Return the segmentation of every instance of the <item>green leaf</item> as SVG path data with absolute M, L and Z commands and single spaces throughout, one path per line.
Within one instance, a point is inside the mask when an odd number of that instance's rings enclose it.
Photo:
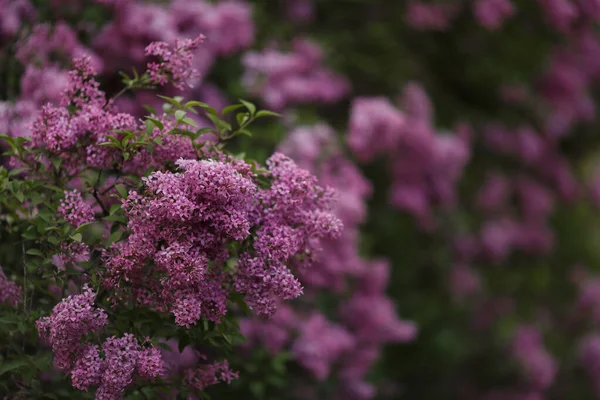
M 109 238 L 108 240 L 107 247 L 108 247 L 113 243 L 117 242 L 121 237 L 123 234 L 123 232 L 121 231 L 117 231 L 113 233 L 112 233 Z
M 231 131 L 232 128 L 230 124 L 220 119 L 216 116 L 211 114 L 207 114 L 207 116 L 215 125 L 220 130 L 226 130 Z
M 44 188 L 50 189 L 58 193 L 64 193 L 64 189 L 62 189 L 54 185 L 53 185 L 47 184 L 49 185 L 44 185 Z
M 209 133 L 208 132 L 214 133 L 214 129 L 209 127 L 206 127 L 204 128 L 199 129 L 196 131 L 196 135 L 199 136 L 205 133 Z
M 174 98 L 166 97 L 168 96 L 156 95 L 160 98 L 166 101 L 174 106 L 179 109 L 182 109 L 183 107 L 180 102 Z
M 249 131 L 245 129 L 240 129 L 236 131 L 231 135 L 233 137 L 239 135 L 245 135 L 251 137 L 252 137 L 252 133 Z
M 159 120 L 154 118 L 148 117 L 146 117 L 147 121 L 150 121 L 157 127 L 162 131 L 164 128 L 164 127 L 163 123 Z M 150 133 L 149 134 L 150 136 Z
M 121 205 L 119 204 L 112 204 L 109 210 L 109 215 L 113 215 L 116 211 L 121 209 Z
M 198 127 L 197 123 L 192 119 L 188 117 L 184 118 L 180 121 L 188 125 L 192 126 L 196 128 Z
M 148 105 L 144 105 L 143 108 L 151 114 L 153 115 L 157 115 L 156 110 L 154 107 Z
M 146 119 L 145 123 L 146 133 L 150 136 L 153 132 L 155 125 L 151 119 Z
M 94 221 L 90 221 L 92 222 L 87 222 L 78 226 L 75 230 L 74 233 L 78 233 L 80 232 L 86 227 L 94 223 Z
M 45 255 L 38 249 L 32 248 L 28 250 L 27 249 L 26 254 L 30 255 L 43 256 Z
M 198 101 L 191 101 L 187 103 L 186 102 L 185 108 L 187 109 L 195 107 L 199 107 L 209 114 L 216 115 L 218 114 L 216 110 L 206 103 L 205 103 Z
M 125 187 L 121 185 L 118 185 L 115 187 L 117 191 L 121 196 L 121 197 L 126 198 L 128 194 L 128 193 Z
M 181 110 L 177 110 L 174 115 L 177 121 L 180 121 L 185 117 L 186 113 L 185 111 Z
M 250 102 L 241 99 L 238 100 L 247 108 L 250 113 L 251 116 L 254 116 L 256 109 L 255 105 Z
M 268 116 L 275 117 L 281 117 L 281 114 L 267 110 L 262 110 L 257 112 L 255 118 L 266 117 L 270 117 Z
M 63 159 L 61 158 L 53 158 L 51 161 L 53 165 L 56 170 L 59 170 L 61 165 L 63 161 Z
M 226 115 L 231 112 L 243 107 L 245 106 L 241 104 L 235 104 L 226 107 L 221 111 L 221 115 L 225 116 Z
M 22 367 L 29 365 L 29 364 L 26 360 L 20 359 L 16 359 L 18 360 L 7 361 L 9 362 L 4 361 L 0 367 L 0 375 L 2 375 L 5 373 L 19 369 Z
M 82 234 L 80 233 L 76 233 L 72 235 L 70 235 L 70 238 L 75 241 L 80 242 L 82 241 Z

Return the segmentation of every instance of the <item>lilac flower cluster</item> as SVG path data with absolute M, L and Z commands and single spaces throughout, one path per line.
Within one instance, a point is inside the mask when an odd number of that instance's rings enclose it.
M 96 400 L 118 400 L 124 398 L 124 390 L 137 378 L 147 380 L 151 380 L 163 375 L 164 369 L 160 351 L 155 348 L 143 348 L 132 334 L 125 334 L 122 338 L 110 337 L 103 343 L 101 349 L 95 345 L 86 345 L 77 359 L 71 372 L 72 383 L 75 388 L 86 391 L 97 385 Z M 100 358 L 102 353 L 104 357 Z
M 405 88 L 403 97 L 404 113 L 397 109 L 384 98 L 358 98 L 353 101 L 350 118 L 350 131 L 348 135 L 348 143 L 353 152 L 363 161 L 370 161 L 378 154 L 386 156 L 392 160 L 393 183 L 390 195 L 390 199 L 393 205 L 412 214 L 419 222 L 423 228 L 432 228 L 435 224 L 432 213 L 434 207 L 438 205 L 449 206 L 455 202 L 455 186 L 470 155 L 468 139 L 460 130 L 458 134 L 438 133 L 432 125 L 432 111 L 427 96 L 417 84 L 411 83 Z
M 182 41 L 177 40 L 173 49 L 165 42 L 154 42 L 146 47 L 145 52 L 147 56 L 154 56 L 159 58 L 160 62 L 152 62 L 147 65 L 147 70 L 150 77 L 150 82 L 160 85 L 164 85 L 171 81 L 178 89 L 184 89 L 184 83 L 193 78 L 199 76 L 199 73 L 191 67 L 193 58 L 192 51 L 196 49 L 205 39 L 204 35 L 200 35 L 194 39 L 186 39 Z
M 405 22 L 411 27 L 416 30 L 430 31 L 443 31 L 448 29 L 460 10 L 461 2 L 449 3 L 435 2 L 429 3 L 418 0 L 411 0 L 408 4 L 405 13 Z
M 75 190 L 71 191 L 66 191 L 64 200 L 61 200 L 60 206 L 58 209 L 58 214 L 64 218 L 69 223 L 73 226 L 76 227 L 94 220 L 94 212 L 91 206 L 83 200 L 81 193 Z
M 517 11 L 510 0 L 479 0 L 474 3 L 473 10 L 474 15 L 480 25 L 488 29 L 493 30 L 500 28 L 504 21 L 513 15 Z
M 306 40 L 295 40 L 292 44 L 291 52 L 285 53 L 273 47 L 268 48 L 260 52 L 250 51 L 245 54 L 242 61 L 245 68 L 243 83 L 247 90 L 260 97 L 269 108 L 279 110 L 291 104 L 302 104 L 314 102 L 331 103 L 338 101 L 349 92 L 349 86 L 345 79 L 331 70 L 321 65 L 324 57 L 323 51 L 317 44 Z
M 10 37 L 16 35 L 24 22 L 34 18 L 36 14 L 35 9 L 28 0 L 2 0 L 0 3 L 0 7 L 3 11 L 2 15 L 0 15 L 0 37 Z
M 230 383 L 234 380 L 238 378 L 238 373 L 230 369 L 228 361 L 224 360 L 225 361 L 205 364 L 198 368 L 192 368 L 184 370 L 184 382 L 190 387 L 199 390 L 203 390 L 207 387 L 222 382 Z
M 100 347 L 85 341 L 89 334 L 98 333 L 108 324 L 107 315 L 104 310 L 94 307 L 95 293 L 86 284 L 81 294 L 71 295 L 55 306 L 50 316 L 44 317 L 36 321 L 40 337 L 51 346 L 54 356 L 54 363 L 58 369 L 70 373 L 73 386 L 78 389 L 87 391 L 92 387 L 98 386 L 95 399 L 100 400 L 116 400 L 123 399 L 125 388 L 133 382 L 134 377 L 150 380 L 163 375 L 164 369 L 160 351 L 154 348 L 140 346 L 136 338 L 131 334 L 126 334 L 121 338 L 109 337 Z
M 15 307 L 21 302 L 22 298 L 22 291 L 21 287 L 14 282 L 8 279 L 0 266 L 0 304 L 5 303 L 13 307 Z
M 114 70 L 126 67 L 142 65 L 144 58 L 144 50 L 148 42 L 171 42 L 178 38 L 187 37 L 197 37 L 202 33 L 207 37 L 206 44 L 196 53 L 191 61 L 191 67 L 204 77 L 218 55 L 228 55 L 247 48 L 254 40 L 254 29 L 251 8 L 242 1 L 224 1 L 214 4 L 204 0 L 175 0 L 162 5 L 152 4 L 136 1 L 126 2 L 114 9 L 114 19 L 103 27 L 101 32 L 94 39 L 93 48 L 109 62 L 108 66 Z
M 89 333 L 99 332 L 107 323 L 107 314 L 102 310 L 94 307 L 95 294 L 89 286 L 84 286 L 82 294 L 72 295 L 62 300 L 59 304 L 55 306 L 50 316 L 41 318 L 36 322 L 40 337 L 52 347 L 57 367 L 62 370 L 70 371 L 81 350 L 81 340 Z
M 388 264 L 382 260 L 365 260 L 358 255 L 359 225 L 366 216 L 366 200 L 372 188 L 354 164 L 347 159 L 339 147 L 332 129 L 325 124 L 295 128 L 280 146 L 280 150 L 292 156 L 300 165 L 313 171 L 321 182 L 336 188 L 340 196 L 335 211 L 344 223 L 344 229 L 340 238 L 324 240 L 321 245 L 321 249 L 310 270 L 300 270 L 299 279 L 305 284 L 307 293 L 298 304 L 280 305 L 276 314 L 270 320 L 248 319 L 242 321 L 241 328 L 250 345 L 257 343 L 263 344 L 273 355 L 285 348 L 290 348 L 297 362 L 307 370 L 318 381 L 326 379 L 333 375 L 339 380 L 338 395 L 356 399 L 369 399 L 375 396 L 375 388 L 364 379 L 370 367 L 377 359 L 381 348 L 385 343 L 410 341 L 416 336 L 416 328 L 413 323 L 399 320 L 393 303 L 384 294 L 388 279 Z M 322 313 L 314 311 L 311 298 L 329 293 L 339 297 L 337 320 L 328 320 Z
M 525 326 L 518 328 L 512 341 L 513 346 L 512 350 L 515 358 L 519 361 L 527 377 L 531 391 L 541 393 L 550 386 L 554 379 L 557 372 L 557 363 L 544 347 L 540 333 L 534 328 Z
M 173 313 L 178 324 L 188 327 L 196 323 L 201 316 L 217 322 L 226 312 L 227 287 L 233 283 L 236 290 L 245 295 L 247 303 L 260 314 L 271 315 L 274 311 L 275 299 L 292 299 L 301 293 L 301 287 L 286 265 L 298 255 L 302 255 L 305 264 L 318 244 L 318 238 L 335 236 L 341 229 L 341 222 L 329 212 L 330 204 L 325 191 L 316 185 L 315 179 L 307 172 L 299 168 L 289 159 L 279 154 L 272 156 L 267 163 L 269 170 L 267 178 L 273 180 L 269 188 L 260 188 L 249 164 L 218 154 L 219 159 L 189 160 L 176 161 L 181 173 L 155 172 L 146 179 L 144 193 L 131 192 L 124 204 L 129 220 L 130 235 L 127 241 L 119 243 L 107 257 L 107 273 L 105 284 L 112 288 L 127 284 L 136 294 L 138 302 Z M 256 230 L 255 238 L 239 250 L 239 264 L 234 278 L 221 265 L 234 256 L 230 249 L 232 242 L 248 243 L 251 229 Z M 153 263 L 152 274 L 144 272 L 148 262 Z

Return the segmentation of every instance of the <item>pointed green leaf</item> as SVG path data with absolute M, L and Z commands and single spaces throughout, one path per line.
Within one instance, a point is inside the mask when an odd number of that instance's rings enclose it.
M 241 99 L 238 100 L 247 108 L 250 113 L 251 116 L 255 115 L 256 109 L 255 105 L 250 102 Z

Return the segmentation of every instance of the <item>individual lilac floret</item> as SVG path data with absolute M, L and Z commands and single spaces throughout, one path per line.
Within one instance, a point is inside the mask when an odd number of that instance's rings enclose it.
M 201 34 L 194 39 L 176 40 L 174 46 L 170 46 L 167 42 L 155 42 L 151 43 L 146 47 L 145 52 L 147 56 L 156 56 L 160 61 L 148 63 L 147 67 L 151 82 L 160 85 L 164 85 L 170 82 L 176 87 L 183 90 L 186 82 L 190 79 L 198 76 L 198 72 L 192 68 L 193 52 L 199 45 L 203 43 L 205 36 Z
M 65 198 L 60 201 L 60 205 L 57 212 L 70 224 L 74 227 L 76 227 L 94 220 L 94 213 L 90 205 L 84 201 L 81 195 L 78 191 L 75 190 L 71 191 L 65 191 Z
M 50 316 L 42 318 L 36 321 L 40 337 L 49 343 L 53 351 L 57 367 L 62 370 L 69 370 L 80 348 L 80 340 L 89 333 L 99 332 L 107 323 L 107 315 L 103 310 L 94 307 L 95 293 L 86 284 L 81 294 L 68 297 L 55 306 Z

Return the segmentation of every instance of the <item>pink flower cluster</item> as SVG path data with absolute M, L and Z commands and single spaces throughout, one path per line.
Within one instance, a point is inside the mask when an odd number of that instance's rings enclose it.
M 203 390 L 207 387 L 222 382 L 230 384 L 233 380 L 238 379 L 238 373 L 230 369 L 228 361 L 224 360 L 225 361 L 205 364 L 199 367 L 186 369 L 184 372 L 184 382 L 190 387 L 199 390 Z
M 70 371 L 81 350 L 81 340 L 89 333 L 98 333 L 107 323 L 107 315 L 103 310 L 94 307 L 95 294 L 89 286 L 84 286 L 82 294 L 69 296 L 55 306 L 50 316 L 41 318 L 36 322 L 40 337 L 52 347 L 55 359 L 55 363 L 60 370 Z
M 319 238 L 338 235 L 342 224 L 328 210 L 330 206 L 327 192 L 317 186 L 314 177 L 280 154 L 273 155 L 267 163 L 269 171 L 266 177 L 272 180 L 269 188 L 260 188 L 249 164 L 217 153 L 219 159 L 191 160 L 178 160 L 177 164 L 181 173 L 155 172 L 145 180 L 146 187 L 144 193 L 131 192 L 124 204 L 128 216 L 131 233 L 126 242 L 119 243 L 107 258 L 107 273 L 105 284 L 112 288 L 127 284 L 136 293 L 137 301 L 160 310 L 167 310 L 173 313 L 178 324 L 188 327 L 196 323 L 201 316 L 217 322 L 226 312 L 227 287 L 233 283 L 238 292 L 244 294 L 249 305 L 259 313 L 269 315 L 273 313 L 276 299 L 291 299 L 301 294 L 301 286 L 286 265 L 300 255 L 304 265 L 318 245 Z M 234 278 L 224 269 L 223 264 L 236 254 L 239 255 L 239 264 Z M 236 242 L 244 244 L 241 249 L 232 254 L 231 245 Z M 144 271 L 148 262 L 153 263 L 152 275 Z M 249 241 L 250 229 L 256 230 L 256 237 Z
M 162 376 L 164 372 L 164 367 L 160 351 L 155 348 L 140 346 L 137 339 L 131 334 L 125 334 L 122 338 L 111 337 L 107 338 L 100 348 L 95 345 L 86 345 L 82 350 L 71 371 L 72 384 L 75 388 L 86 391 L 97 385 L 96 400 L 119 400 L 124 398 L 124 390 L 137 378 L 145 380 L 151 380 Z
M 162 375 L 164 370 L 160 352 L 154 348 L 140 346 L 136 338 L 130 334 L 126 334 L 121 338 L 109 337 L 100 347 L 85 341 L 89 334 L 94 333 L 98 334 L 108 324 L 106 312 L 94 306 L 95 294 L 86 284 L 81 294 L 69 296 L 54 307 L 50 316 L 44 317 L 36 321 L 40 337 L 51 346 L 54 356 L 54 363 L 58 369 L 70 373 L 74 388 L 87 391 L 94 386 L 98 386 L 95 399 L 100 400 L 118 400 L 123 399 L 125 388 L 132 383 L 135 377 L 150 380 Z
M 366 216 L 366 200 L 371 191 L 369 184 L 354 164 L 347 159 L 339 147 L 332 129 L 325 124 L 295 128 L 280 146 L 280 150 L 290 155 L 302 166 L 311 170 L 322 182 L 335 188 L 341 197 L 334 212 L 344 221 L 344 230 L 339 238 L 324 240 L 311 270 L 300 270 L 299 276 L 307 292 L 298 302 L 279 306 L 278 311 L 271 320 L 247 319 L 242 321 L 241 328 L 250 345 L 257 343 L 264 345 L 271 353 L 276 353 L 285 348 L 291 349 L 297 363 L 304 367 L 318 382 L 334 375 L 339 382 L 337 395 L 347 398 L 360 399 L 372 399 L 377 391 L 366 380 L 366 374 L 378 357 L 382 346 L 387 343 L 411 341 L 417 333 L 414 323 L 399 320 L 393 303 L 384 294 L 388 279 L 388 264 L 381 260 L 364 260 L 357 252 L 359 241 L 359 225 Z M 330 320 L 314 309 L 313 298 L 325 295 L 335 295 L 338 306 L 336 319 Z
M 405 13 L 405 20 L 407 24 L 415 30 L 428 31 L 444 31 L 448 29 L 460 10 L 461 2 L 446 3 L 442 2 L 425 2 L 418 0 L 411 0 L 408 4 Z
M 435 224 L 432 213 L 435 206 L 439 205 L 448 206 L 454 204 L 456 197 L 455 188 L 470 154 L 468 139 L 460 130 L 457 134 L 437 132 L 432 125 L 432 110 L 425 92 L 416 84 L 411 83 L 405 88 L 403 98 L 404 112 L 397 109 L 385 98 L 358 98 L 353 101 L 350 118 L 350 129 L 347 140 L 352 151 L 363 161 L 371 161 L 377 155 L 387 156 L 392 163 L 393 182 L 390 195 L 390 199 L 393 205 L 412 214 L 424 228 L 432 228 Z
M 321 65 L 324 57 L 323 52 L 317 44 L 304 40 L 295 40 L 292 44 L 291 52 L 285 53 L 275 48 L 268 48 L 260 52 L 250 51 L 245 54 L 242 61 L 245 68 L 243 83 L 247 90 L 260 97 L 270 109 L 280 110 L 289 105 L 296 104 L 303 104 L 315 102 L 332 103 L 339 100 L 349 92 L 349 86 L 345 79 L 331 70 Z
M 24 22 L 33 19 L 36 15 L 36 11 L 35 9 L 28 0 L 0 0 L 0 8 L 4 11 L 0 16 L 0 36 L 8 37 L 16 35 Z
M 21 287 L 14 282 L 8 279 L 0 266 L 0 304 L 5 303 L 13 307 L 15 307 L 21 302 L 22 298 L 22 291 Z
M 537 329 L 528 326 L 524 326 L 517 329 L 513 339 L 512 348 L 513 355 L 520 363 L 527 377 L 530 388 L 532 391 L 541 393 L 551 385 L 556 375 L 558 366 L 555 360 L 544 347 L 541 335 Z
M 145 52 L 147 56 L 154 56 L 159 58 L 160 62 L 152 62 L 147 65 L 147 70 L 149 74 L 151 82 L 162 86 L 171 81 L 178 89 L 184 89 L 184 83 L 193 78 L 199 76 L 199 73 L 191 67 L 193 56 L 192 51 L 196 49 L 205 39 L 204 35 L 200 35 L 194 39 L 186 39 L 182 41 L 177 40 L 172 50 L 167 42 L 154 42 L 146 47 Z
M 217 56 L 230 54 L 248 48 L 254 39 L 254 27 L 251 8 L 242 1 L 222 1 L 215 4 L 204 0 L 175 0 L 163 5 L 133 1 L 127 2 L 114 9 L 114 19 L 103 27 L 100 33 L 94 38 L 93 47 L 107 62 L 112 71 L 132 66 L 141 66 L 144 59 L 144 50 L 148 42 L 171 42 L 178 38 L 187 37 L 198 37 L 202 32 L 206 37 L 206 44 L 196 53 L 191 62 L 191 67 L 203 76 L 207 73 Z
M 484 27 L 488 29 L 493 30 L 500 28 L 506 19 L 512 16 L 516 11 L 515 7 L 510 0 L 477 0 L 474 4 L 473 9 L 474 15 L 478 22 Z
M 58 210 L 58 214 L 64 218 L 69 223 L 73 226 L 76 227 L 94 220 L 94 213 L 91 206 L 83 200 L 81 193 L 75 190 L 71 191 L 66 191 L 64 200 L 61 200 Z

